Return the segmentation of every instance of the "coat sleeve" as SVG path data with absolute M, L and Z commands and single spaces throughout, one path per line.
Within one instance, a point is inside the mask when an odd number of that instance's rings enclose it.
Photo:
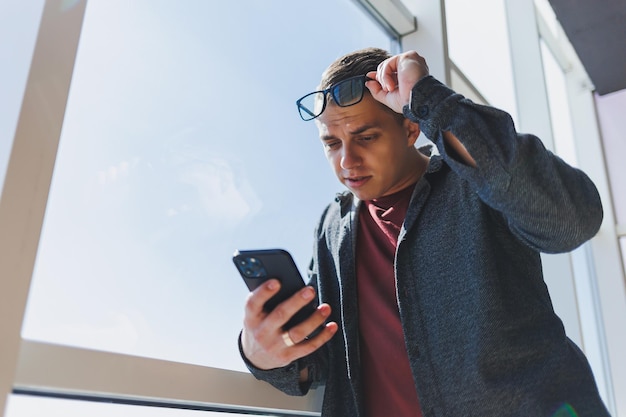
M 569 165 L 544 147 L 540 139 L 533 135 L 517 133 L 509 114 L 495 108 L 476 104 L 453 91 L 429 75 L 419 81 L 412 90 L 410 104 L 404 107 L 404 115 L 419 124 L 422 131 L 436 146 L 444 161 L 461 177 L 467 181 L 484 203 L 501 213 L 513 233 L 533 249 L 548 253 L 555 253 L 571 251 L 595 235 L 599 229 L 603 216 L 602 205 L 596 187 L 585 173 Z M 443 134 L 447 130 L 457 137 L 477 163 L 475 168 L 465 164 L 446 145 Z
M 312 384 L 299 382 L 301 367 L 306 366 L 303 359 L 294 362 L 284 367 L 265 370 L 255 367 L 246 357 L 243 352 L 241 342 L 241 333 L 238 342 L 240 354 L 246 366 L 255 378 L 269 383 L 276 388 L 289 395 L 296 396 L 305 396 Z

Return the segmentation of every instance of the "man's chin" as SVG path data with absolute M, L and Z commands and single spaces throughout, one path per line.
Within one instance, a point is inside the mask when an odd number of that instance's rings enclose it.
M 378 198 L 379 196 L 376 195 L 370 192 L 367 192 L 363 190 L 356 189 L 356 190 L 349 187 L 348 188 L 352 193 L 355 197 L 362 201 L 366 201 Z
M 351 184 L 346 180 L 343 184 L 354 196 L 360 200 L 369 200 L 373 199 L 378 198 L 378 194 L 374 191 L 363 182 L 355 186 Z

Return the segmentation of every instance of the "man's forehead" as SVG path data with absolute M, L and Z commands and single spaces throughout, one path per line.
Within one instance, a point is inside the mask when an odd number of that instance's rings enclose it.
M 346 107 L 339 106 L 333 102 L 329 102 L 325 110 L 316 120 L 316 124 L 318 125 L 318 129 L 339 126 L 343 126 L 357 124 L 362 124 L 372 120 L 376 120 L 380 118 L 381 114 L 387 113 L 383 107 L 383 105 L 376 101 L 371 95 L 366 95 L 362 101 L 354 105 Z
M 349 107 L 340 107 L 336 105 L 329 105 L 321 116 L 316 119 L 317 126 L 320 133 L 327 132 L 340 128 L 350 131 L 354 125 L 361 123 L 363 120 L 371 118 L 373 116 L 372 112 L 367 109 L 367 106 L 360 106 L 364 103 L 360 103 Z

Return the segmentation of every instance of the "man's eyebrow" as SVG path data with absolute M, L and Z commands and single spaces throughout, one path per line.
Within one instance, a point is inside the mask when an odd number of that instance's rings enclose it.
M 354 130 L 349 132 L 352 135 L 358 135 L 370 129 L 376 128 L 379 125 L 375 124 L 365 124 L 367 125 L 360 126 Z M 328 141 L 333 140 L 338 138 L 335 135 L 327 134 L 320 136 L 320 140 L 323 141 Z
M 362 126 L 361 126 L 354 130 L 349 132 L 349 133 L 353 135 L 357 135 L 362 133 L 370 129 L 375 128 L 378 126 L 375 124 L 367 124 Z

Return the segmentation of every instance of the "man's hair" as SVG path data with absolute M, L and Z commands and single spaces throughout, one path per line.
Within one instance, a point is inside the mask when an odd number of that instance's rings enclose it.
M 347 54 L 339 58 L 327 67 L 322 76 L 319 87 L 319 89 L 325 89 L 337 83 L 353 76 L 363 75 L 371 71 L 375 71 L 380 63 L 391 56 L 389 52 L 383 49 L 370 47 L 358 50 Z
M 369 47 L 346 54 L 339 58 L 329 65 L 323 73 L 318 89 L 322 90 L 326 89 L 335 84 L 348 78 L 359 75 L 364 75 L 371 71 L 376 71 L 380 63 L 392 56 L 388 51 L 379 48 Z M 383 104 L 379 103 L 382 109 L 392 114 L 400 124 L 405 118 L 403 114 L 397 113 L 390 108 Z M 370 94 L 367 88 L 365 94 Z M 329 96 L 327 99 L 332 100 Z

